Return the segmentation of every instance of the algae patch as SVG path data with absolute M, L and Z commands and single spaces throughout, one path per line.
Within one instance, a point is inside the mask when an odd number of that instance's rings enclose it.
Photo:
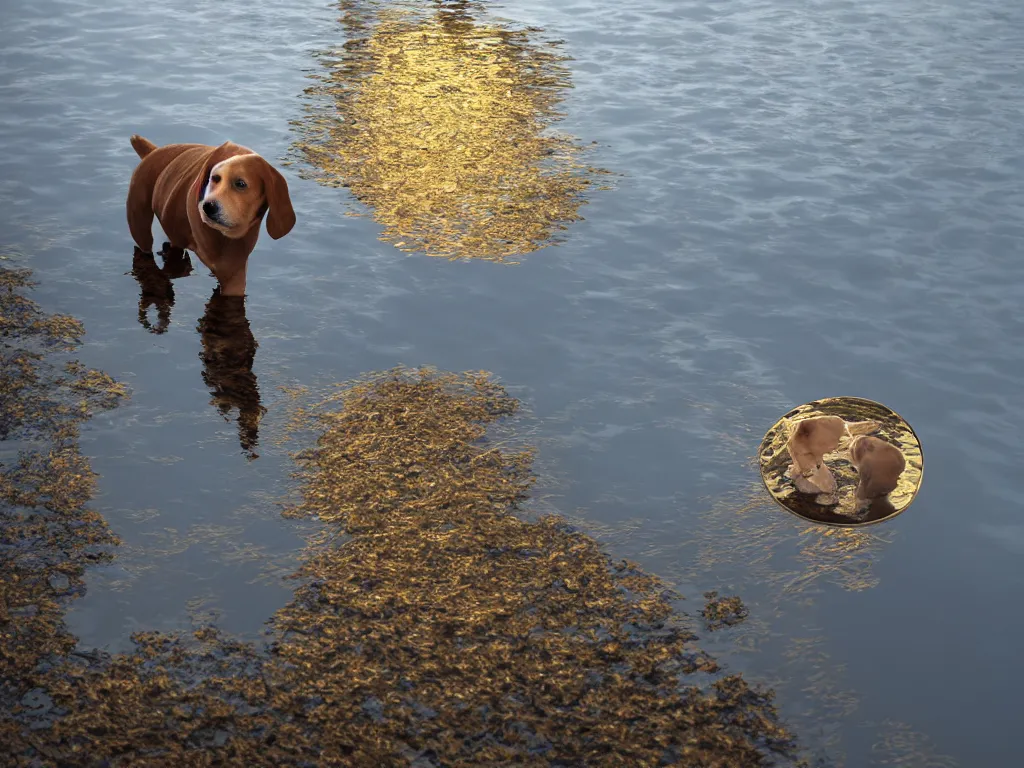
M 302 500 L 287 514 L 312 515 L 339 526 L 348 539 L 313 553 L 303 571 L 311 581 L 274 620 L 284 639 L 274 651 L 287 689 L 311 691 L 307 717 L 341 735 L 356 722 L 369 728 L 382 751 L 360 758 L 382 760 L 405 754 L 436 764 L 638 764 L 761 765 L 791 749 L 790 735 L 776 722 L 769 695 L 752 690 L 739 676 L 724 677 L 705 689 L 686 681 L 691 672 L 717 672 L 717 663 L 700 651 L 670 606 L 671 593 L 656 579 L 628 563 L 612 563 L 593 540 L 550 515 L 529 523 L 512 514 L 530 489 L 531 453 L 487 440 L 488 425 L 514 414 L 519 404 L 484 373 L 450 374 L 424 370 L 395 370 L 346 387 L 299 416 L 320 433 L 315 447 L 301 455 Z
M 750 688 L 739 675 L 707 677 L 719 670 L 671 608 L 672 594 L 655 578 L 626 562 L 612 563 L 593 540 L 550 515 L 528 523 L 515 514 L 531 486 L 531 451 L 492 439 L 495 423 L 513 417 L 519 404 L 486 374 L 448 374 L 425 370 L 396 370 L 366 378 L 296 412 L 295 430 L 312 429 L 316 444 L 297 455 L 300 499 L 286 514 L 319 517 L 329 534 L 309 546 L 294 599 L 270 620 L 277 639 L 266 653 L 207 629 L 188 637 L 138 633 L 135 652 L 126 655 L 78 654 L 59 624 L 60 603 L 55 603 L 33 646 L 43 650 L 11 670 L 0 735 L 20 764 L 200 764 L 384 766 L 421 765 L 661 765 L 750 766 L 792 763 L 793 741 L 775 715 L 771 693 Z M 31 547 L 37 558 L 54 557 L 57 543 L 38 538 Z M 88 487 L 67 501 L 84 516 Z M 23 632 L 25 616 L 12 617 L 5 632 Z M 39 563 L 22 564 L 25 576 L 39 578 Z
M 741 623 L 749 615 L 749 611 L 738 596 L 724 597 L 719 597 L 716 591 L 705 592 L 706 603 L 701 613 L 710 631 Z
M 85 566 L 108 558 L 117 540 L 100 515 L 86 507 L 95 490 L 96 477 L 78 447 L 79 425 L 99 410 L 113 407 L 127 396 L 126 388 L 101 372 L 88 369 L 77 361 L 57 363 L 54 354 L 74 350 L 85 329 L 71 317 L 45 314 L 27 295 L 32 286 L 29 270 L 0 267 L 0 442 L 0 517 L 0 711 L 12 711 L 33 687 L 32 678 L 43 660 L 70 653 L 76 642 L 62 627 L 65 602 L 81 593 Z M 21 451 L 7 447 L 16 439 Z

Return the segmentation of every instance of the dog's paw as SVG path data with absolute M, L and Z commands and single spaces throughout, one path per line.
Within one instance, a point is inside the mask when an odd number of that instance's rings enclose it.
M 184 249 L 173 246 L 170 242 L 164 242 L 159 252 L 158 250 L 158 255 L 165 256 L 179 256 L 183 253 Z

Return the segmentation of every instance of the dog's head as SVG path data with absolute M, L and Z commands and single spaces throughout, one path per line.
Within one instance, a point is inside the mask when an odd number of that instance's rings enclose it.
M 874 452 L 875 448 L 874 443 L 865 436 L 857 436 L 850 442 L 849 449 L 850 462 L 856 469 L 863 462 L 867 454 Z
M 861 435 L 854 438 L 850 443 L 849 450 L 851 464 L 856 468 L 868 461 L 887 465 L 901 473 L 905 466 L 905 459 L 898 447 L 885 440 L 873 436 Z
M 899 478 L 906 466 L 905 458 L 899 448 L 884 440 L 871 436 L 856 436 L 849 446 L 850 462 L 858 470 L 859 480 L 857 494 L 859 498 L 871 498 L 885 495 L 895 489 Z
M 208 226 L 233 239 L 241 238 L 267 214 L 267 232 L 274 240 L 283 237 L 293 228 L 296 219 L 285 178 L 263 158 L 249 149 L 228 141 L 210 152 L 193 186 L 201 220 Z

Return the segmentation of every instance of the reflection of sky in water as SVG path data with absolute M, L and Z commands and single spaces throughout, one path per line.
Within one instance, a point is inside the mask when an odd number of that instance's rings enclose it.
M 863 591 L 877 586 L 879 579 L 874 567 L 891 535 L 885 528 L 873 528 L 869 530 L 829 527 L 795 521 L 771 503 L 761 484 L 749 488 L 744 497 L 730 495 L 712 505 L 702 523 L 695 565 L 698 569 L 717 569 L 726 564 L 747 563 L 756 574 L 756 580 L 772 588 L 772 592 L 785 599 L 812 596 L 822 580 L 851 591 Z
M 978 529 L 982 534 L 992 539 L 1002 547 L 1015 554 L 1024 555 L 1024 525 L 1009 525 L 995 526 L 987 524 L 981 524 Z
M 453 258 L 466 257 L 499 260 L 533 251 L 558 240 L 558 233 L 580 217 L 578 212 L 595 171 L 578 164 L 579 146 L 571 137 L 551 132 L 564 89 L 572 87 L 569 73 L 557 48 L 536 41 L 536 31 L 520 31 L 475 19 L 464 12 L 386 9 L 362 15 L 351 9 L 343 19 L 350 38 L 344 48 L 323 57 L 327 72 L 320 75 L 306 119 L 296 124 L 301 137 L 295 147 L 320 183 L 348 187 L 357 198 L 372 207 L 375 219 L 384 227 L 384 239 L 400 249 Z
M 872 739 L 874 757 L 884 764 L 947 767 L 957 763 L 939 752 L 927 736 L 900 722 L 879 719 L 862 700 L 862 693 L 816 617 L 834 601 L 833 588 L 848 593 L 864 593 L 879 587 L 885 553 L 898 534 L 885 525 L 862 529 L 825 526 L 800 521 L 774 506 L 760 481 L 739 492 L 714 500 L 700 518 L 688 551 L 693 559 L 680 565 L 673 575 L 679 583 L 708 583 L 708 574 L 742 574 L 740 582 L 723 581 L 738 590 L 752 610 L 748 620 L 726 631 L 728 646 L 720 652 L 729 665 L 743 669 L 753 653 L 766 682 L 786 691 L 785 699 L 779 701 L 782 714 L 804 724 L 817 749 L 824 750 L 837 765 L 843 765 L 844 755 L 859 728 Z M 803 681 L 798 688 L 788 684 L 795 680 Z

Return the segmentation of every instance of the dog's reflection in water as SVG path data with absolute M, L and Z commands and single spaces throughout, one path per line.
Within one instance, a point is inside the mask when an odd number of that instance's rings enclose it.
M 138 322 L 151 333 L 162 334 L 168 330 L 174 298 L 172 280 L 190 275 L 192 271 L 192 264 L 188 253 L 181 249 L 174 249 L 167 242 L 159 253 L 163 260 L 163 266 L 158 266 L 153 254 L 144 252 L 136 246 L 133 256 L 132 274 L 140 285 L 140 295 L 138 307 Z M 156 308 L 156 324 L 151 323 L 149 315 L 151 306 Z
M 259 424 L 266 410 L 261 403 L 256 377 L 252 370 L 257 346 L 246 315 L 243 296 L 223 296 L 218 286 L 213 293 L 197 326 L 202 346 L 203 378 L 211 393 L 211 403 L 229 421 L 232 411 L 237 409 L 239 443 L 248 460 L 257 458 Z M 132 272 L 140 286 L 138 318 L 140 324 L 152 333 L 161 334 L 167 331 L 174 302 L 172 280 L 189 275 L 193 271 L 188 252 L 165 245 L 159 254 L 163 259 L 163 267 L 158 266 L 154 256 L 135 249 Z M 156 324 L 150 321 L 150 307 L 156 308 Z
M 256 377 L 252 370 L 256 351 L 258 345 L 251 331 L 245 311 L 245 296 L 223 296 L 218 286 L 207 304 L 206 311 L 197 326 L 202 343 L 203 377 L 212 394 L 211 402 L 226 419 L 230 419 L 231 410 L 237 409 L 238 438 L 242 449 L 249 460 L 257 458 L 258 432 L 260 421 L 266 410 L 261 403 Z

